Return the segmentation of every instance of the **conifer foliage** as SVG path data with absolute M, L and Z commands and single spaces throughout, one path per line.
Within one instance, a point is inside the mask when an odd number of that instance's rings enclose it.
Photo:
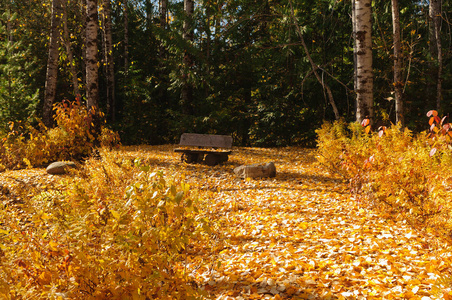
M 36 110 L 39 100 L 39 95 L 38 91 L 34 86 L 36 70 L 37 71 L 34 58 L 24 41 L 16 39 L 12 32 L 8 30 L 8 24 L 14 23 L 16 19 L 16 15 L 12 15 L 7 11 L 0 16 L 0 130 L 5 130 L 9 122 L 16 121 L 24 121 L 36 114 Z

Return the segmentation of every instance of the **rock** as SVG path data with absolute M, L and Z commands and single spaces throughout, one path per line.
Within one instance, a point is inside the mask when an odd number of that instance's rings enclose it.
M 234 172 L 238 177 L 243 178 L 247 178 L 268 177 L 275 177 L 276 175 L 276 168 L 273 162 L 268 162 L 270 163 L 262 164 L 244 165 L 234 168 Z
M 68 173 L 68 169 L 71 168 L 76 168 L 76 164 L 73 162 L 63 162 L 57 161 L 59 162 L 54 162 L 49 165 L 46 169 L 46 172 L 49 174 L 55 175 L 59 175 Z

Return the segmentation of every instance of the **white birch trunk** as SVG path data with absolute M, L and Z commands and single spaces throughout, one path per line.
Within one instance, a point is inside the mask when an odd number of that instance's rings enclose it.
M 355 88 L 356 98 L 356 118 L 359 123 L 360 122 L 367 117 L 373 123 L 374 112 L 373 109 L 373 81 L 372 58 L 372 38 L 371 31 L 372 27 L 371 20 L 371 0 L 353 0 L 355 9 L 355 26 L 356 30 L 355 43 L 356 67 L 356 84 Z
M 97 36 L 98 26 L 98 13 L 97 0 L 86 0 L 86 14 L 87 12 L 86 30 L 86 89 L 87 107 L 91 109 L 92 108 L 98 109 L 99 94 L 98 87 L 98 46 L 97 44 L 98 40 Z

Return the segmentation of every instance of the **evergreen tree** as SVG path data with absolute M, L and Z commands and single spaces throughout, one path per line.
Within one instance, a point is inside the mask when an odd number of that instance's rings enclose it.
M 32 88 L 36 69 L 33 56 L 22 40 L 14 41 L 8 24 L 12 24 L 16 17 L 6 12 L 0 18 L 0 130 L 7 128 L 10 122 L 24 121 L 34 114 L 39 100 L 39 90 Z

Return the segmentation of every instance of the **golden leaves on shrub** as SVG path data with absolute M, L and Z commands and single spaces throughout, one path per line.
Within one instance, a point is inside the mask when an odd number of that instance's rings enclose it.
M 97 146 L 112 147 L 120 143 L 118 134 L 101 125 L 100 134 L 96 134 L 93 122 L 94 118 L 102 119 L 102 114 L 95 112 L 94 114 L 87 109 L 78 98 L 72 102 L 66 100 L 54 105 L 55 115 L 56 127 L 52 128 L 48 128 L 41 123 L 36 127 L 31 126 L 31 124 L 13 123 L 10 124 L 10 130 L 5 137 L 0 139 L 0 171 L 8 169 L 15 169 L 27 167 L 42 166 L 50 162 L 58 160 L 78 160 L 88 157 L 92 152 L 93 147 Z
M 0 296 L 30 298 L 34 297 L 72 299 L 187 299 L 191 297 L 220 299 L 431 299 L 432 288 L 440 277 L 444 277 L 439 283 L 446 286 L 452 260 L 447 246 L 435 238 L 429 230 L 415 229 L 406 222 L 388 217 L 385 211 L 374 210 L 356 199 L 357 195 L 349 193 L 349 186 L 317 164 L 312 150 L 293 147 L 272 149 L 254 148 L 236 148 L 227 163 L 213 167 L 182 163 L 170 146 L 141 146 L 112 151 L 101 150 L 101 160 L 89 160 L 80 172 L 57 181 L 45 183 L 56 178 L 36 169 L 0 174 L 0 181 L 7 188 L 18 179 L 37 187 L 34 194 L 3 207 L 0 211 L 0 266 L 5 272 L 0 272 Z M 273 160 L 277 168 L 277 177 L 269 179 L 239 180 L 231 170 L 241 164 L 261 163 Z M 379 166 L 381 157 L 376 155 L 368 163 Z M 32 180 L 26 179 L 28 172 L 36 172 Z M 369 158 L 363 150 L 361 162 Z M 394 136 L 389 128 L 386 137 Z

